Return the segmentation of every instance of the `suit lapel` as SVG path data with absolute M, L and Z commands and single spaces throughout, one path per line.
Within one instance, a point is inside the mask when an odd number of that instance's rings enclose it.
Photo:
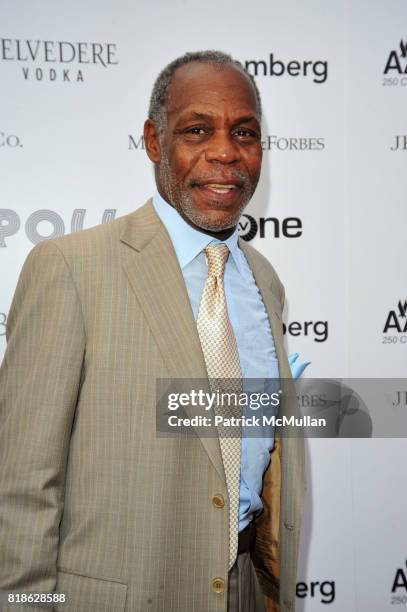
M 157 343 L 172 379 L 206 379 L 208 392 L 207 372 L 195 321 L 183 277 L 170 237 L 154 210 L 151 199 L 142 208 L 127 216 L 127 222 L 120 238 L 122 242 L 131 247 L 128 251 L 128 256 L 124 264 L 124 269 L 131 286 L 136 295 Z M 225 481 L 225 476 L 217 430 L 214 426 L 212 431 L 206 430 L 205 435 L 199 437 L 220 477 Z

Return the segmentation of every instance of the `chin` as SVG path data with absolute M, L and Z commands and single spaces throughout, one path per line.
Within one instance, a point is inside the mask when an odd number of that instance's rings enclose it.
M 200 228 L 208 231 L 219 232 L 229 229 L 237 225 L 239 219 L 236 219 L 236 217 L 226 216 L 220 216 L 218 215 L 213 217 L 207 214 L 201 213 L 189 217 L 190 222 L 191 222 L 196 226 Z
M 191 197 L 187 198 L 180 198 L 175 200 L 174 205 L 186 222 L 195 227 L 206 231 L 215 232 L 220 232 L 235 227 L 239 221 L 244 206 L 238 207 L 238 209 L 224 206 L 200 206 L 195 203 Z

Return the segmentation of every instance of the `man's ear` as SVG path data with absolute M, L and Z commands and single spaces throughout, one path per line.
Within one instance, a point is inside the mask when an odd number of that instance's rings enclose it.
M 155 125 L 153 121 L 147 118 L 144 125 L 144 140 L 145 148 L 149 157 L 151 161 L 155 163 L 159 163 L 161 159 L 161 149 L 160 145 L 158 132 Z

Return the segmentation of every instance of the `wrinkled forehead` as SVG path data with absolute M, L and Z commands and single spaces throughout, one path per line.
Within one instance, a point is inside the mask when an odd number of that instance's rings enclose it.
M 199 62 L 192 62 L 177 68 L 167 89 L 166 104 L 167 117 L 170 119 L 178 116 L 182 113 L 198 108 L 203 111 L 218 113 L 227 108 L 229 112 L 252 114 L 258 118 L 258 111 L 255 90 L 249 79 L 242 71 L 230 64 L 207 64 Z

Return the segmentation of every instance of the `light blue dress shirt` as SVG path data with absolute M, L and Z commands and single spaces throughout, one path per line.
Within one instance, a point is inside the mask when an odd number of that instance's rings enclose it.
M 230 253 L 225 268 L 224 285 L 229 318 L 236 338 L 243 380 L 243 391 L 247 393 L 254 392 L 272 392 L 278 390 L 278 362 L 268 316 L 252 273 L 244 254 L 238 245 L 237 227 L 235 231 L 224 243 L 228 246 Z M 197 319 L 201 295 L 208 273 L 205 255 L 203 250 L 207 245 L 222 242 L 193 228 L 156 192 L 153 198 L 153 204 L 171 239 L 184 279 L 195 319 Z M 262 503 L 260 497 L 263 473 L 269 463 L 270 453 L 274 443 L 274 432 L 271 426 L 262 430 L 262 437 L 247 437 L 243 428 L 241 451 L 241 471 L 239 517 L 239 531 L 245 528 L 262 509 Z M 249 411 L 250 415 L 258 415 L 259 411 Z M 270 378 L 277 382 L 271 384 Z

